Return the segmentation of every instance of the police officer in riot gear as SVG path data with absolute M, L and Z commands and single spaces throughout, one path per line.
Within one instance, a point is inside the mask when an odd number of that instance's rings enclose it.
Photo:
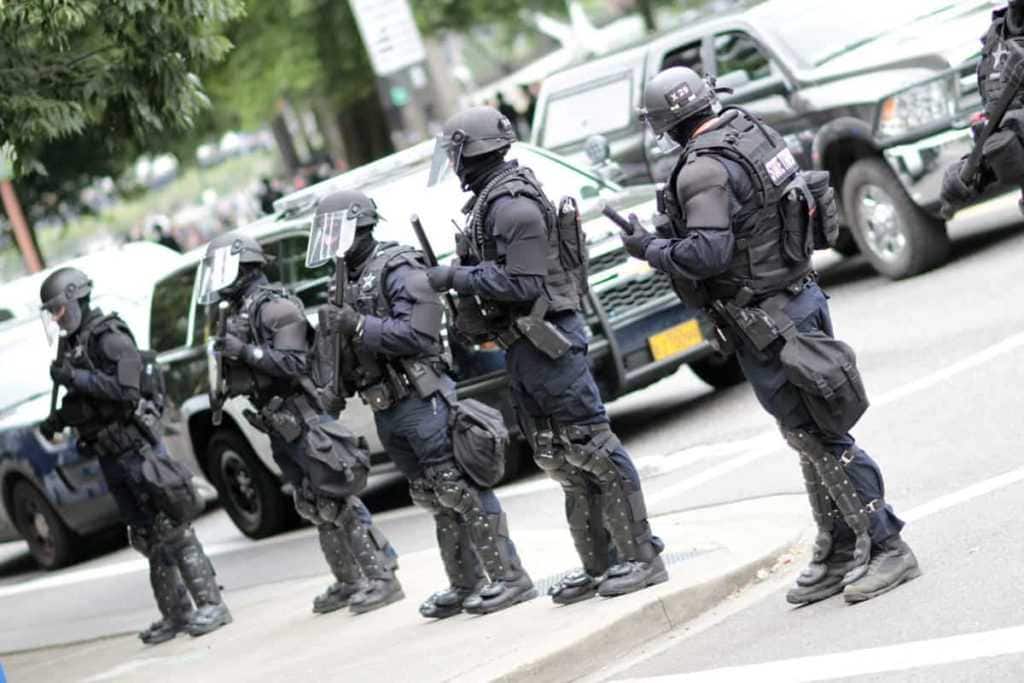
M 950 217 L 959 209 L 975 200 L 991 186 L 997 183 L 1011 187 L 1024 185 L 1024 92 L 1019 81 L 1024 61 L 1024 0 L 1011 0 L 1007 6 L 994 11 L 991 25 L 982 40 L 983 46 L 977 73 L 979 88 L 987 119 L 998 117 L 997 106 L 1007 88 L 1015 88 L 1016 94 L 1009 95 L 1011 101 L 997 128 L 985 139 L 981 134 L 986 122 L 974 125 L 976 145 L 981 145 L 981 163 L 972 178 L 962 178 L 967 157 L 947 168 L 943 181 L 941 196 L 943 216 Z
M 317 252 L 315 240 L 327 237 L 317 227 L 352 220 L 356 236 L 343 258 L 348 279 L 344 288 L 343 306 L 330 304 L 322 324 L 339 335 L 347 359 L 343 364 L 343 384 L 349 393 L 357 393 L 373 408 L 378 432 L 389 456 L 409 481 L 412 501 L 433 514 L 441 556 L 450 586 L 432 595 L 419 607 L 423 617 L 445 618 L 463 611 L 476 614 L 491 613 L 533 598 L 538 595 L 510 539 L 506 517 L 494 492 L 477 486 L 454 462 L 449 416 L 455 388 L 442 353 L 442 303 L 428 283 L 423 257 L 413 248 L 392 242 L 377 242 L 372 234 L 379 218 L 375 202 L 359 191 L 338 191 L 319 200 L 309 253 Z
M 297 512 L 317 527 L 322 551 L 336 581 L 314 600 L 313 612 L 326 613 L 346 606 L 356 615 L 379 608 L 405 597 L 395 575 L 397 555 L 381 532 L 371 522 L 370 515 L 356 494 L 365 486 L 368 459 L 361 443 L 336 420 L 325 415 L 313 386 L 308 380 L 308 355 L 312 333 L 300 301 L 283 288 L 271 286 L 262 268 L 269 262 L 258 242 L 237 232 L 220 235 L 209 243 L 201 272 L 200 303 L 228 302 L 225 334 L 214 342 L 225 360 L 227 395 L 246 395 L 257 410 L 243 413 L 252 425 L 269 436 L 274 458 L 291 487 Z
M 883 498 L 884 486 L 880 469 L 848 433 L 836 433 L 818 424 L 799 388 L 788 379 L 780 356 L 792 333 L 833 336 L 827 301 L 810 266 L 810 248 L 792 253 L 786 242 L 795 226 L 804 239 L 804 223 L 787 221 L 782 202 L 803 196 L 787 189 L 805 187 L 802 173 L 778 133 L 735 106 L 723 110 L 712 85 L 686 67 L 672 67 L 655 76 L 646 85 L 641 116 L 665 147 L 683 146 L 683 152 L 659 197 L 657 234 L 650 233 L 631 215 L 632 233 L 622 235 L 627 252 L 671 276 L 676 291 L 687 304 L 706 309 L 736 353 L 742 368 L 764 408 L 776 418 L 787 441 L 797 450 L 818 531 L 811 565 L 802 573 L 786 599 L 795 604 L 811 603 L 844 591 L 847 603 L 868 600 L 921 574 L 913 553 L 900 536 L 903 523 Z M 826 181 L 817 210 L 837 221 L 833 194 Z M 753 335 L 753 329 L 771 330 L 767 338 Z
M 598 594 L 609 597 L 628 593 L 668 580 L 667 571 L 660 556 L 663 545 L 651 533 L 638 474 L 626 450 L 612 430 L 587 360 L 588 330 L 581 314 L 584 289 L 586 249 L 574 203 L 564 199 L 557 210 L 542 190 L 532 171 L 505 157 L 516 137 L 511 122 L 491 107 L 475 107 L 449 118 L 437 143 L 430 182 L 437 182 L 448 165 L 454 170 L 463 189 L 474 195 L 463 211 L 469 216 L 464 237 L 458 240 L 459 265 L 433 267 L 427 272 L 431 286 L 438 291 L 453 289 L 460 294 L 456 329 L 469 338 L 494 340 L 505 349 L 512 394 L 523 431 L 533 446 L 535 461 L 564 489 L 569 527 L 583 567 L 564 578 L 550 592 L 555 603 L 569 604 Z
M 60 407 L 40 425 L 46 439 L 67 426 L 75 430 L 79 449 L 98 458 L 104 478 L 128 526 L 130 544 L 149 560 L 151 585 L 162 618 L 138 635 L 146 645 L 168 641 L 183 631 L 199 637 L 231 622 L 232 616 L 222 600 L 214 570 L 189 522 L 202 508 L 185 467 L 171 462 L 157 430 L 163 400 L 162 387 L 153 385 L 153 373 L 144 373 L 143 358 L 127 325 L 115 314 L 107 315 L 89 303 L 93 285 L 85 273 L 74 268 L 60 268 L 44 280 L 40 293 L 45 324 L 60 328 L 59 355 L 49 370 L 53 381 L 67 390 Z M 178 477 L 171 488 L 172 477 L 161 480 L 147 473 L 147 465 Z

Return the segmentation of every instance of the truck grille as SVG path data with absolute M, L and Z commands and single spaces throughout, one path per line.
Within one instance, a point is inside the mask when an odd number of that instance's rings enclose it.
M 979 60 L 973 59 L 961 66 L 957 72 L 959 79 L 960 96 L 957 105 L 958 113 L 972 113 L 977 110 L 981 109 L 982 105 L 980 93 L 978 87 L 976 72 Z
M 663 273 L 653 270 L 649 275 L 631 278 L 597 293 L 597 297 L 610 320 L 626 315 L 650 302 L 673 292 L 669 277 Z
M 589 262 L 589 270 L 591 274 L 596 273 L 616 267 L 628 261 L 629 257 L 628 253 L 623 249 L 618 249 L 613 251 L 591 258 Z

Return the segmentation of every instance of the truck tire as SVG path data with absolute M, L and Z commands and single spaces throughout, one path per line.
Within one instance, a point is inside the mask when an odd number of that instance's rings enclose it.
M 54 570 L 71 564 L 78 557 L 78 538 L 66 525 L 42 493 L 28 481 L 20 480 L 13 485 L 11 497 L 12 520 L 19 533 L 27 542 L 32 556 L 43 569 Z
M 854 163 L 847 172 L 843 184 L 843 202 L 854 239 L 875 270 L 887 277 L 896 280 L 913 276 L 939 265 L 945 261 L 950 251 L 950 243 L 944 222 L 926 212 L 908 196 L 899 180 L 881 158 L 865 158 Z
M 713 354 L 690 363 L 690 368 L 699 378 L 716 389 L 722 389 L 737 385 L 745 381 L 745 377 L 735 355 L 724 356 L 717 354 Z
M 208 468 L 222 504 L 235 525 L 247 536 L 255 539 L 264 538 L 295 526 L 296 518 L 292 501 L 283 494 L 278 480 L 257 458 L 244 437 L 233 430 L 221 429 L 213 435 L 207 448 Z

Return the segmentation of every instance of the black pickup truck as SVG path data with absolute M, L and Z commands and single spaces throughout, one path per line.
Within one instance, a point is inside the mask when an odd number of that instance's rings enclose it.
M 970 123 L 982 111 L 975 74 L 982 36 L 996 3 L 978 0 L 868 0 L 824 3 L 817 0 L 771 0 L 745 11 L 719 16 L 655 38 L 645 44 L 564 70 L 548 78 L 541 87 L 531 142 L 584 163 L 590 148 L 590 163 L 606 168 L 610 164 L 592 151 L 608 150 L 619 181 L 630 184 L 664 181 L 676 158 L 662 153 L 635 115 L 645 81 L 664 68 L 682 65 L 716 77 L 719 85 L 735 90 L 723 103 L 744 106 L 780 131 L 804 168 L 828 169 L 841 196 L 845 228 L 838 248 L 844 255 L 862 251 L 878 272 L 895 279 L 912 276 L 944 262 L 950 247 L 945 225 L 937 215 L 942 174 L 947 165 L 969 151 L 972 142 Z

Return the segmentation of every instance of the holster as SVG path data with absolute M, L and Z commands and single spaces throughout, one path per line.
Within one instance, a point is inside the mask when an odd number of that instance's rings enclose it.
M 412 359 L 401 359 L 399 362 L 411 387 L 421 399 L 428 398 L 441 390 L 441 373 L 433 366 L 424 360 Z
M 529 315 L 520 317 L 515 320 L 515 329 L 536 348 L 553 360 L 556 360 L 565 354 L 571 347 L 571 342 L 555 325 L 543 318 L 551 305 L 546 298 L 541 297 L 536 300 Z

